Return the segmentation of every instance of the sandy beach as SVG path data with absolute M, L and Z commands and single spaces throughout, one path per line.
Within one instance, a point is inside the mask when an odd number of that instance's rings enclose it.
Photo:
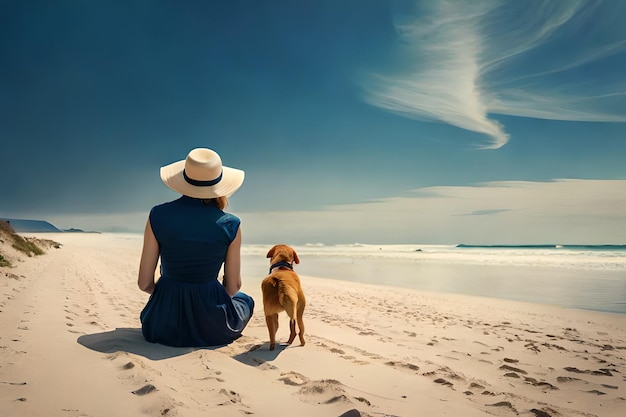
M 14 267 L 0 267 L 0 417 L 42 416 L 242 416 L 516 416 L 623 416 L 626 409 L 626 316 L 509 301 L 353 283 L 300 275 L 308 301 L 305 317 L 307 346 L 280 346 L 274 351 L 268 351 L 268 337 L 261 303 L 260 282 L 268 270 L 244 268 L 243 289 L 257 301 L 254 315 L 242 338 L 227 346 L 205 349 L 172 348 L 143 341 L 138 316 L 148 296 L 137 289 L 136 280 L 142 239 L 127 235 L 66 233 L 38 235 L 62 243 L 60 248 L 48 248 L 45 256 L 29 257 L 12 254 Z M 288 322 L 285 314 L 280 316 L 279 342 L 288 339 Z

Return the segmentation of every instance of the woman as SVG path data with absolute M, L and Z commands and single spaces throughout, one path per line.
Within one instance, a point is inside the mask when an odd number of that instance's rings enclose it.
M 179 199 L 152 207 L 146 226 L 138 279 L 139 288 L 151 295 L 140 316 L 143 334 L 146 340 L 172 346 L 196 347 L 222 345 L 227 344 L 238 338 L 251 317 L 254 305 L 253 298 L 239 291 L 241 285 L 240 262 L 241 235 L 239 218 L 223 211 L 228 203 L 228 199 L 243 183 L 244 171 L 223 166 L 220 156 L 210 149 L 198 148 L 191 151 L 185 160 L 176 162 L 161 168 L 161 178 L 166 185 L 182 195 Z M 155 281 L 155 272 L 159 256 L 161 261 L 160 278 Z M 222 283 L 217 280 L 222 264 L 224 268 Z

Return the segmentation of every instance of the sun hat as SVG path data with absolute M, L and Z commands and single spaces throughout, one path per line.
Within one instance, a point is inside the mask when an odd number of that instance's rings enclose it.
M 215 151 L 205 148 L 195 148 L 189 152 L 185 160 L 180 161 L 161 167 L 160 174 L 162 181 L 171 189 L 186 196 L 203 199 L 214 198 L 225 196 L 229 197 L 242 185 L 245 174 L 243 170 L 223 166 L 220 156 Z

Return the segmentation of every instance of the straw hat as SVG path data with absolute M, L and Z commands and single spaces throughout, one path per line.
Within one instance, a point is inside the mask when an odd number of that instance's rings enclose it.
M 196 148 L 189 152 L 185 160 L 180 161 L 161 167 L 160 174 L 162 181 L 171 189 L 186 196 L 203 199 L 213 198 L 225 196 L 229 197 L 242 185 L 244 178 L 244 171 L 237 169 L 223 166 L 220 156 L 213 150 L 205 148 Z

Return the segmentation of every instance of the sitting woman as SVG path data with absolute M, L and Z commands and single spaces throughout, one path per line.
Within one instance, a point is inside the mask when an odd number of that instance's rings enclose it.
M 197 347 L 226 345 L 239 337 L 253 314 L 254 302 L 251 297 L 239 291 L 241 285 L 240 262 L 241 234 L 239 218 L 223 211 L 228 203 L 228 199 L 243 183 L 244 171 L 223 166 L 220 156 L 210 149 L 198 148 L 191 151 L 185 160 L 176 162 L 161 168 L 161 178 L 166 185 L 183 196 L 177 199 L 152 208 L 146 225 L 138 279 L 139 288 L 151 295 L 140 316 L 144 338 L 148 341 L 179 347 Z M 161 261 L 160 278 L 155 281 L 155 274 L 159 256 Z M 221 283 L 218 276 L 223 264 L 224 274 Z

